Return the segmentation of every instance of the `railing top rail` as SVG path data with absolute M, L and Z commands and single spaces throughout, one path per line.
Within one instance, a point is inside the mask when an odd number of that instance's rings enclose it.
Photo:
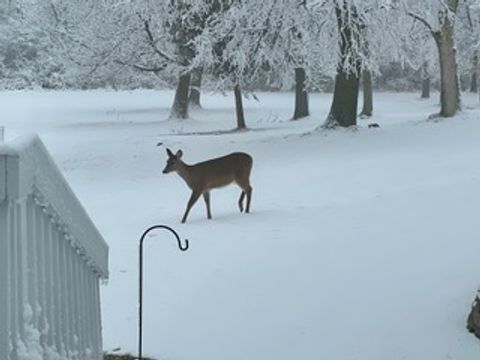
M 13 201 L 23 199 L 29 195 L 33 195 L 38 205 L 42 207 L 52 218 L 56 222 L 58 227 L 86 259 L 89 264 L 103 278 L 108 277 L 108 246 L 68 184 L 61 172 L 52 159 L 41 140 L 36 134 L 22 136 L 12 141 L 0 144 L 0 203 L 6 199 Z

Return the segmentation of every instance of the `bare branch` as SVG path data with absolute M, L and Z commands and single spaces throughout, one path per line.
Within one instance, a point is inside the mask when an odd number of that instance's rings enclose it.
M 411 12 L 407 12 L 408 15 L 412 17 L 416 20 L 420 22 L 426 26 L 432 34 L 435 33 L 432 26 L 431 25 L 427 20 L 420 16 Z
M 147 72 L 153 72 L 155 73 L 163 71 L 165 69 L 166 65 L 162 65 L 154 67 L 150 67 L 142 65 L 136 64 L 132 64 L 118 60 L 114 60 L 114 62 L 120 65 L 131 67 L 137 70 Z
M 144 25 L 144 29 L 147 35 L 148 42 L 151 46 L 156 54 L 168 61 L 172 63 L 176 63 L 177 61 L 173 58 L 166 54 L 162 51 L 156 46 L 156 42 L 150 27 L 150 21 L 146 19 L 141 19 L 143 18 L 139 15 L 140 19 L 143 21 Z

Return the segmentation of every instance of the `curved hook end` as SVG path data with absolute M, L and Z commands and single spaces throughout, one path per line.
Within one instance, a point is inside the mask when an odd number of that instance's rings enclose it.
M 186 245 L 182 245 L 180 241 L 178 244 L 179 248 L 181 251 L 185 251 L 188 250 L 189 246 L 189 240 L 187 239 L 184 240 L 185 244 Z

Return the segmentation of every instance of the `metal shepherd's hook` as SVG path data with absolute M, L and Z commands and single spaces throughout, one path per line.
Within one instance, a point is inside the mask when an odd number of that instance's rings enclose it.
M 143 245 L 146 235 L 151 231 L 157 229 L 164 229 L 169 231 L 175 236 L 177 241 L 178 247 L 181 251 L 185 251 L 189 248 L 189 243 L 187 239 L 185 239 L 185 245 L 183 245 L 177 232 L 168 226 L 162 225 L 154 225 L 147 229 L 142 235 L 140 239 L 139 252 L 139 309 L 138 332 L 138 359 L 143 360 L 142 351 L 143 330 L 142 325 L 143 327 Z

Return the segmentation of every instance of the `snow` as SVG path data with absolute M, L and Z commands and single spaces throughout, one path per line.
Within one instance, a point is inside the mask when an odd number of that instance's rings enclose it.
M 23 320 L 25 325 L 24 332 L 24 341 L 17 339 L 17 346 L 18 356 L 19 360 L 43 360 L 43 350 L 40 341 L 41 334 L 40 333 L 33 323 L 34 311 L 28 303 L 25 303 L 23 307 L 24 309 Z
M 478 214 L 480 210 L 480 111 L 478 97 L 464 94 L 464 111 L 454 118 L 437 122 L 425 120 L 438 109 L 438 96 L 423 102 L 414 94 L 375 93 L 375 116 L 370 120 L 362 120 L 358 130 L 319 131 L 315 129 L 326 116 L 332 95 L 316 93 L 310 97 L 312 118 L 294 122 L 288 121 L 293 111 L 293 95 L 288 93 L 259 93 L 260 103 L 252 99 L 245 102 L 247 124 L 253 130 L 240 133 L 228 132 L 235 126 L 232 96 L 206 95 L 202 98 L 204 109 L 192 112 L 192 119 L 180 122 L 167 120 L 172 91 L 94 92 L 5 92 L 0 95 L 0 125 L 6 125 L 6 141 L 26 132 L 38 132 L 110 247 L 110 281 L 102 289 L 104 347 L 108 350 L 120 347 L 122 352 L 136 352 L 138 239 L 145 228 L 158 222 L 172 226 L 191 243 L 188 252 L 177 251 L 175 239 L 167 232 L 157 232 L 146 241 L 144 353 L 162 359 L 312 359 L 369 360 L 479 359 L 480 342 L 465 330 L 466 318 L 480 279 Z M 165 146 L 184 151 L 184 161 L 191 163 L 236 151 L 246 151 L 254 157 L 252 176 L 253 195 L 251 215 L 240 214 L 237 209 L 238 189 L 233 186 L 212 192 L 212 220 L 208 221 L 202 200 L 193 207 L 186 224 L 179 224 L 190 193 L 180 176 L 160 174 L 166 162 Z M 379 129 L 367 129 L 369 121 L 381 124 Z

